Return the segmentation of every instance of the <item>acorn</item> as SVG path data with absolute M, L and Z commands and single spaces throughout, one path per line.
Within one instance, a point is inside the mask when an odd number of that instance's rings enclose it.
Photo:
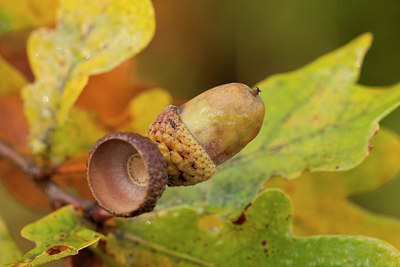
M 239 83 L 231 83 L 212 88 L 187 102 L 179 107 L 169 106 L 164 109 L 148 129 L 147 136 L 157 144 L 168 165 L 168 186 L 184 186 L 193 185 L 209 179 L 216 173 L 218 165 L 226 161 L 236 154 L 252 140 L 253 140 L 260 130 L 263 122 L 265 111 L 264 103 L 259 95 L 260 90 L 257 88 L 253 90 L 246 85 Z
M 230 83 L 213 88 L 197 96 L 179 107 L 171 105 L 165 108 L 150 126 L 145 137 L 132 133 L 123 132 L 108 134 L 96 142 L 89 154 L 87 165 L 87 177 L 90 188 L 99 205 L 114 215 L 125 217 L 135 216 L 152 210 L 167 184 L 171 186 L 184 186 L 193 185 L 210 179 L 217 171 L 217 166 L 229 159 L 243 148 L 258 134 L 263 122 L 265 111 L 264 103 L 259 95 L 260 89 L 252 89 L 242 83 Z

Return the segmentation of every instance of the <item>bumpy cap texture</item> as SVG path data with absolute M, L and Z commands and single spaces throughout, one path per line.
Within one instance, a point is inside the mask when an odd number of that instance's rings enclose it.
M 167 163 L 168 167 L 168 177 L 169 175 L 168 185 L 172 186 L 193 185 L 209 179 L 216 173 L 217 168 L 207 153 L 181 120 L 176 106 L 168 106 L 161 112 L 149 128 L 147 135 L 158 147 Z

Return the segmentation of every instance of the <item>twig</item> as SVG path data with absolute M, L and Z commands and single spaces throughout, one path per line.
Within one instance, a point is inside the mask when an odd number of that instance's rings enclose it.
M 26 173 L 32 177 L 34 177 L 38 176 L 41 171 L 37 164 L 29 158 L 23 155 L 18 152 L 8 143 L 3 140 L 0 139 L 0 156 L 2 156 L 8 159 L 18 166 L 20 168 Z
M 80 198 L 70 193 L 50 180 L 38 180 L 39 185 L 55 208 L 63 206 L 69 204 L 73 204 L 78 205 L 84 209 L 86 217 L 96 224 L 101 224 L 105 221 L 114 216 L 106 211 L 101 207 L 94 201 Z
M 95 223 L 100 224 L 112 216 L 112 215 L 97 205 L 95 201 L 79 198 L 81 197 L 76 196 L 59 186 L 51 180 L 52 175 L 59 173 L 68 173 L 72 172 L 83 171 L 86 167 L 82 165 L 60 167 L 52 169 L 42 169 L 30 158 L 21 154 L 17 151 L 9 144 L 3 140 L 0 139 L 0 156 L 5 157 L 24 171 L 30 178 L 34 180 L 36 184 L 44 193 L 54 208 L 59 208 L 62 206 L 69 204 L 73 204 L 81 206 L 85 211 L 87 217 Z
M 51 180 L 40 180 L 36 182 L 38 185 L 43 191 L 51 203 L 58 204 L 66 205 L 67 204 L 76 204 L 80 206 L 85 210 L 90 209 L 93 205 L 94 207 L 94 201 L 92 201 L 80 198 L 72 194 L 65 190 L 61 187 L 56 184 Z
M 75 164 L 73 165 L 67 165 L 56 167 L 50 170 L 51 173 L 54 174 L 58 174 L 77 173 L 82 173 L 86 171 L 86 164 Z

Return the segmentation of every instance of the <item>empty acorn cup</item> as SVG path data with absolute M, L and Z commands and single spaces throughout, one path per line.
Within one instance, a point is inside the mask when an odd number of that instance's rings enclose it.
M 87 163 L 87 179 L 92 193 L 99 205 L 109 212 L 116 216 L 125 217 L 130 217 L 138 215 L 142 213 L 151 211 L 162 194 L 167 183 L 168 177 L 166 163 L 162 155 L 156 145 L 149 139 L 138 134 L 126 132 L 117 132 L 109 134 L 98 140 L 90 151 Z

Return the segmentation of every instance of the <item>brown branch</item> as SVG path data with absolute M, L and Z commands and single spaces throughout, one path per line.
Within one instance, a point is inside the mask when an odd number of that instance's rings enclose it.
M 105 221 L 114 216 L 106 211 L 101 207 L 95 201 L 84 199 L 70 193 L 63 188 L 56 184 L 52 180 L 37 180 L 37 183 L 44 192 L 52 204 L 56 209 L 65 205 L 72 204 L 82 207 L 85 212 L 86 217 L 96 224 L 101 224 Z
M 95 201 L 84 199 L 74 195 L 58 185 L 51 180 L 52 175 L 59 173 L 68 173 L 86 170 L 86 166 L 81 165 L 60 167 L 52 169 L 42 169 L 30 158 L 20 153 L 9 144 L 3 140 L 0 139 L 0 157 L 3 157 L 9 160 L 24 171 L 30 178 L 34 180 L 36 184 L 45 194 L 52 205 L 56 209 L 69 204 L 74 204 L 83 208 L 87 217 L 95 223 L 100 224 L 109 218 L 114 217 L 112 215 L 99 206 Z
M 72 165 L 65 165 L 53 168 L 50 172 L 53 174 L 61 174 L 78 173 L 82 173 L 86 172 L 86 164 L 76 164 Z
M 23 155 L 17 151 L 8 143 L 3 140 L 0 139 L 0 156 L 2 156 L 6 158 L 15 164 L 31 177 L 35 177 L 38 176 L 41 171 L 40 169 L 35 162 L 31 160 L 32 159 Z
M 86 210 L 94 206 L 94 201 L 83 199 L 72 194 L 67 191 L 53 182 L 52 180 L 40 180 L 36 182 L 38 185 L 43 191 L 51 203 L 58 204 L 56 205 L 76 204 Z

